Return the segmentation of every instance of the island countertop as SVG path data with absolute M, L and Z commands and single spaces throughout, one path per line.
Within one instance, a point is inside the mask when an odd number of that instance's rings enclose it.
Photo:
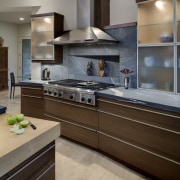
M 134 89 L 132 88 L 126 89 L 123 87 L 118 87 L 116 88 L 111 88 L 104 90 L 96 92 L 96 95 L 100 97 L 110 98 L 111 99 L 128 102 L 132 103 L 146 106 L 174 112 L 180 113 L 180 95 L 176 95 L 172 93 L 163 92 L 155 91 L 140 89 Z
M 0 117 L 0 171 L 0 177 L 11 170 L 13 168 L 37 152 L 49 143 L 51 142 L 60 136 L 60 123 L 58 122 L 49 121 L 25 116 L 25 120 L 28 120 L 32 122 L 37 128 L 36 130 L 32 129 L 32 127 L 30 126 L 26 127 L 24 133 L 20 135 L 17 135 L 11 132 L 10 131 L 10 127 L 11 129 L 12 125 L 8 125 L 6 118 L 11 114 L 5 114 L 1 114 Z

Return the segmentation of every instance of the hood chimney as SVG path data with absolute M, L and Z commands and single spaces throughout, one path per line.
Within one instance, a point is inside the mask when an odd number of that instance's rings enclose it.
M 62 45 L 81 44 L 113 44 L 118 42 L 118 41 L 100 29 L 96 27 L 92 27 L 94 23 L 94 0 L 82 0 L 77 0 L 77 29 L 72 30 L 69 32 L 55 39 L 48 42 L 48 44 Z M 95 0 L 95 1 L 99 1 L 97 0 Z

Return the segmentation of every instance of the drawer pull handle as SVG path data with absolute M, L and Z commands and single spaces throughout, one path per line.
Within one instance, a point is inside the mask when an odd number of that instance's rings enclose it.
M 25 95 L 21 95 L 24 97 L 28 97 L 33 98 L 42 99 L 42 97 L 37 96 Z
M 178 162 L 163 156 L 148 150 L 140 147 L 138 146 L 125 141 L 114 137 L 100 131 L 99 132 L 98 130 L 99 134 L 101 134 L 112 139 L 116 140 L 120 142 L 128 145 L 141 150 L 142 151 L 144 151 L 148 153 L 158 157 L 166 160 L 176 164 L 179 165 L 180 165 L 180 162 Z
M 98 132 L 94 129 L 90 128 L 80 125 L 67 121 L 53 116 L 47 114 L 43 114 L 46 116 L 59 120 L 68 124 L 69 124 L 79 127 L 89 130 L 94 132 Z

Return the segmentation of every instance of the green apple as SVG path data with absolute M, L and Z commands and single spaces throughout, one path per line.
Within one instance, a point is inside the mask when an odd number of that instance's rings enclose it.
M 17 114 L 16 117 L 17 121 L 20 122 L 24 120 L 24 114 Z
M 29 125 L 29 121 L 25 120 L 24 120 L 20 122 L 20 125 L 23 127 L 27 127 Z
M 10 125 L 14 125 L 16 122 L 16 116 L 14 115 L 10 115 L 7 119 L 7 123 Z

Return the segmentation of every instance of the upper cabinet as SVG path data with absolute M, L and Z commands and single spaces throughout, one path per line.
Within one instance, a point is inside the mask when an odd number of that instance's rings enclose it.
M 140 44 L 153 43 L 160 43 L 173 42 L 173 34 L 174 36 L 173 25 L 174 20 L 173 11 L 173 0 L 154 0 L 156 1 L 151 1 L 143 3 L 139 3 L 138 8 L 139 12 L 138 19 L 138 35 L 139 39 L 138 39 Z
M 138 4 L 138 87 L 141 88 L 157 90 L 170 92 L 175 93 L 180 93 L 180 11 L 180 0 L 137 0 Z
M 31 53 L 31 57 L 33 62 L 52 63 L 61 63 L 63 58 L 63 51 L 62 46 L 51 45 L 47 44 L 47 42 L 63 34 L 63 32 L 64 16 L 53 12 L 53 13 L 38 14 L 32 15 L 31 16 L 31 33 L 32 31 L 31 38 L 31 46 L 32 48 Z

